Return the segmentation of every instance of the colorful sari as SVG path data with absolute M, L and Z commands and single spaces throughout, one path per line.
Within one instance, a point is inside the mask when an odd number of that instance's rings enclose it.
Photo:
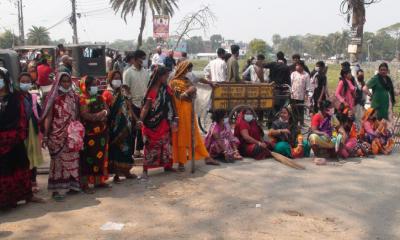
M 173 92 L 173 99 L 179 119 L 178 124 L 178 131 L 172 133 L 173 158 L 175 162 L 183 164 L 192 159 L 192 148 L 191 144 L 192 134 L 192 122 L 191 118 L 193 109 L 191 99 L 181 99 L 179 96 L 193 84 L 185 76 L 190 63 L 186 61 L 180 63 L 177 67 L 176 73 L 174 77 L 170 82 L 170 86 Z M 193 125 L 194 123 L 195 153 L 195 160 L 205 159 L 209 157 L 209 154 L 206 148 L 197 123 L 197 118 L 195 115 Z
M 376 119 L 372 118 L 372 117 L 375 112 L 374 108 L 369 108 L 365 113 L 362 119 L 362 127 L 359 134 L 360 138 L 371 145 L 371 150 L 374 155 L 377 155 L 381 153 L 386 154 L 390 154 L 393 150 L 395 143 L 391 132 L 388 127 L 389 123 L 384 118 L 380 121 Z
M 319 135 L 315 133 L 310 134 L 309 141 L 313 150 L 315 156 L 319 157 L 323 157 L 327 156 L 334 157 L 336 156 L 335 147 L 335 138 L 333 132 L 335 124 L 338 124 L 336 118 L 332 117 L 323 117 L 320 112 L 313 116 L 311 125 L 320 131 L 326 133 L 328 137 L 324 135 Z
M 115 174 L 129 176 L 134 163 L 132 156 L 134 151 L 135 127 L 134 119 L 132 119 L 133 111 L 131 106 L 131 102 L 127 97 L 123 95 L 120 88 L 114 91 L 114 95 L 111 101 L 109 121 L 108 123 L 110 134 L 109 146 L 110 172 Z
M 247 157 L 253 158 L 256 160 L 262 160 L 272 156 L 271 155 L 272 145 L 269 143 L 263 140 L 264 133 L 262 129 L 255 120 L 248 122 L 244 120 L 244 113 L 241 113 L 236 121 L 234 132 L 234 136 L 239 139 L 240 144 L 239 145 L 239 151 L 242 156 Z M 247 143 L 245 139 L 242 136 L 241 131 L 248 130 L 249 135 L 258 142 L 263 142 L 269 147 L 265 149 L 261 147 L 257 144 L 251 143 Z
M 15 206 L 20 200 L 28 200 L 32 198 L 32 189 L 29 166 L 30 164 L 25 148 L 24 141 L 27 137 L 27 120 L 24 108 L 24 98 L 19 92 L 10 92 L 0 100 L 0 209 L 3 208 Z
M 152 168 L 164 167 L 165 169 L 172 168 L 173 161 L 172 158 L 171 133 L 170 123 L 172 122 L 175 115 L 172 104 L 172 91 L 167 85 L 161 85 L 159 91 L 149 90 L 147 94 L 146 99 L 151 101 L 152 104 L 144 121 L 143 132 L 145 145 L 144 150 L 144 158 L 143 169 L 146 171 Z
M 108 170 L 109 132 L 107 126 L 107 120 L 101 121 L 100 119 L 100 115 L 104 110 L 108 110 L 106 103 L 101 95 L 90 96 L 86 88 L 84 79 L 81 79 L 80 86 L 81 91 L 80 102 L 80 110 L 82 122 L 85 127 L 84 148 L 81 152 L 80 161 L 81 186 L 85 188 L 91 185 L 97 186 L 106 184 L 105 183 L 108 179 Z
M 79 191 L 80 189 L 79 176 L 79 152 L 69 149 L 67 142 L 68 140 L 68 126 L 73 122 L 79 120 L 79 108 L 78 106 L 79 98 L 72 89 L 67 93 L 63 93 L 58 90 L 62 76 L 66 75 L 70 76 L 66 73 L 59 73 L 56 81 L 47 97 L 45 105 L 44 112 L 42 116 L 42 120 L 47 117 L 49 112 L 52 112 L 51 126 L 48 135 L 48 148 L 51 158 L 48 185 L 48 189 L 61 194 L 67 192 L 68 190 Z
M 239 146 L 240 142 L 232 133 L 231 128 L 229 124 L 225 124 L 222 128 L 218 123 L 214 122 L 211 126 L 209 130 L 205 139 L 205 143 L 206 147 L 210 154 L 211 158 L 224 158 L 224 151 L 226 151 L 226 155 L 231 159 L 234 159 L 235 152 L 235 148 Z M 222 149 L 219 144 L 217 140 L 222 141 L 224 148 Z M 218 134 L 220 139 L 215 139 L 214 134 Z

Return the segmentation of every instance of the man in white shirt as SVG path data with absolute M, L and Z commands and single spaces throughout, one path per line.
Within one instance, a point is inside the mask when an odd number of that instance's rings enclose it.
M 308 98 L 308 93 L 311 89 L 310 88 L 310 76 L 305 70 L 305 66 L 304 61 L 300 61 L 296 63 L 295 70 L 291 75 L 291 103 L 295 112 L 295 117 L 298 122 L 304 127 L 304 106 L 303 106 Z
M 156 52 L 153 56 L 152 61 L 152 65 L 164 65 L 165 56 L 162 54 L 162 50 L 161 46 L 159 46 L 156 48 Z
M 141 106 L 147 90 L 147 86 L 149 81 L 149 74 L 147 70 L 143 67 L 143 63 L 146 59 L 146 53 L 141 50 L 138 50 L 133 53 L 129 54 L 126 58 L 128 63 L 132 66 L 125 70 L 123 76 L 123 83 L 129 87 L 133 105 L 133 110 L 137 118 L 140 116 Z M 136 151 L 134 155 L 136 157 L 141 157 L 143 156 L 140 152 L 144 147 L 141 131 L 139 130 L 136 137 Z M 141 123 L 138 121 L 138 125 L 140 128 Z
M 226 53 L 224 49 L 220 47 L 217 51 L 218 58 L 214 60 L 213 60 L 206 66 L 204 70 L 205 78 L 210 81 L 213 82 L 223 82 L 227 81 L 227 65 L 224 59 Z

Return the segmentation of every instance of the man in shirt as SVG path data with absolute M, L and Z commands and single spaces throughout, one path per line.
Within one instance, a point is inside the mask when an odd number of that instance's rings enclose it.
M 168 56 L 164 59 L 164 64 L 166 68 L 170 71 L 173 71 L 176 65 L 176 62 L 174 58 L 174 52 L 175 51 L 171 50 L 168 52 Z
M 268 78 L 267 74 L 267 70 L 263 67 L 264 65 L 265 57 L 263 54 L 259 54 L 258 56 L 257 54 L 257 59 L 255 63 L 256 64 L 252 64 L 242 73 L 243 78 L 246 76 L 250 76 L 250 81 L 254 83 L 262 83 L 266 82 Z
M 52 72 L 52 68 L 49 65 L 46 58 L 44 56 L 41 60 L 41 64 L 37 67 L 37 71 L 38 77 L 37 84 L 40 86 L 48 86 L 52 84 L 52 82 L 49 77 Z
M 239 73 L 239 63 L 238 65 L 239 53 L 240 47 L 237 45 L 232 45 L 231 47 L 231 51 L 232 55 L 227 64 L 227 77 L 228 82 L 232 82 L 237 83 L 241 81 Z
M 294 73 L 292 72 L 296 71 L 296 64 L 301 61 L 301 57 L 300 54 L 295 54 L 293 55 L 292 56 L 292 65 L 289 66 L 290 70 L 290 73 Z M 310 73 L 309 68 L 304 64 L 305 68 L 304 66 L 304 71 L 308 73 L 309 75 Z
M 164 65 L 164 61 L 165 57 L 164 55 L 163 57 L 162 50 L 161 46 L 159 46 L 156 48 L 156 52 L 153 56 L 152 61 L 152 65 Z
M 124 84 L 128 86 L 130 90 L 133 106 L 133 110 L 136 116 L 140 116 L 142 101 L 144 99 L 148 84 L 149 80 L 149 75 L 147 70 L 143 68 L 143 63 L 146 59 L 146 53 L 141 50 L 137 50 L 134 52 L 129 54 L 126 58 L 131 65 L 123 74 L 123 80 Z M 141 157 L 143 156 L 140 151 L 143 150 L 144 145 L 142 136 L 141 131 L 137 131 L 136 140 L 136 151 L 134 155 L 136 157 Z M 140 123 L 137 124 L 140 125 Z
M 122 61 L 122 57 L 119 53 L 116 57 L 116 60 L 114 64 L 113 69 L 115 71 L 120 71 L 121 73 L 123 72 L 125 68 L 125 64 L 123 60 Z
M 178 65 L 182 62 L 186 61 L 187 60 L 188 60 L 187 52 L 182 52 L 181 54 L 181 58 L 178 59 L 177 64 Z
M 205 78 L 210 81 L 215 82 L 225 82 L 227 79 L 227 65 L 224 59 L 226 53 L 224 49 L 220 47 L 217 51 L 218 58 L 213 60 L 206 66 L 204 70 Z
M 60 59 L 60 64 L 58 69 L 58 73 L 65 72 L 69 74 L 70 76 L 72 73 L 72 58 L 67 55 L 63 55 Z
M 303 61 L 299 61 L 296 65 L 296 71 L 291 74 L 291 86 L 292 84 L 291 93 L 291 104 L 295 114 L 294 116 L 295 118 L 296 124 L 300 123 L 304 127 L 304 106 L 305 102 L 308 98 L 308 93 L 310 90 L 310 77 L 308 73 L 304 71 L 305 65 Z

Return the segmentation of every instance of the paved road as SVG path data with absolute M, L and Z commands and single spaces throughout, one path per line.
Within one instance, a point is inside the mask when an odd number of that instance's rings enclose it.
M 353 239 L 394 239 L 400 239 L 400 162 L 399 153 L 391 156 L 344 163 L 331 164 L 327 166 L 315 166 L 310 159 L 298 160 L 308 168 L 304 171 L 293 170 L 272 160 L 260 161 L 246 160 L 241 163 L 223 165 L 219 167 L 210 167 L 199 163 L 197 173 L 167 174 L 152 171 L 150 182 L 142 183 L 136 180 L 129 180 L 120 185 L 114 185 L 113 189 L 102 189 L 93 195 L 82 194 L 71 196 L 63 203 L 56 203 L 51 200 L 46 204 L 28 204 L 7 212 L 0 212 L 0 239 L 170 239 Z M 108 221 L 126 224 L 121 231 L 103 231 L 99 228 Z M 40 176 L 40 186 L 45 189 L 46 176 Z M 48 198 L 48 193 L 44 190 L 41 195 Z

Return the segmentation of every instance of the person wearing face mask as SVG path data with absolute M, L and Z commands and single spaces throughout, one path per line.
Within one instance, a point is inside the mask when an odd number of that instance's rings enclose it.
M 325 100 L 329 98 L 329 95 L 327 85 L 327 78 L 326 76 L 327 68 L 324 62 L 320 61 L 316 63 L 316 66 L 314 70 L 311 74 L 312 78 L 311 77 L 310 90 L 310 94 L 312 102 L 313 112 L 314 114 L 318 113 L 320 104 Z
M 70 148 L 67 144 L 69 138 L 68 127 L 74 122 L 79 121 L 79 97 L 72 88 L 72 81 L 69 73 L 58 73 L 58 74 L 51 90 L 48 94 L 46 99 L 40 121 L 44 124 L 43 143 L 43 147 L 47 147 L 49 151 L 51 159 L 50 166 L 48 184 L 48 188 L 52 193 L 52 198 L 57 201 L 63 201 L 67 192 L 76 192 L 80 191 L 79 172 L 79 150 Z
M 287 157 L 292 158 L 296 158 L 309 157 L 311 149 L 307 140 L 304 140 L 302 135 L 298 128 L 294 123 L 291 108 L 286 106 L 281 109 L 279 120 L 273 121 L 272 128 L 269 132 L 269 136 L 272 140 L 274 147 L 273 151 L 281 154 Z
M 205 139 L 205 143 L 206 147 L 209 152 L 211 157 L 215 159 L 220 159 L 224 162 L 232 163 L 238 160 L 242 160 L 243 159 L 238 150 L 239 141 L 233 134 L 230 125 L 229 118 L 224 110 L 218 110 L 213 113 L 212 118 L 213 122 L 209 130 Z
M 39 128 L 39 117 L 41 113 L 40 107 L 37 101 L 38 100 L 38 96 L 29 92 L 32 87 L 32 79 L 29 73 L 21 73 L 18 78 L 19 88 L 21 93 L 24 97 L 24 102 L 26 115 L 28 120 L 28 137 L 25 141 L 25 145 L 30 162 L 32 189 L 34 193 L 37 193 L 39 190 L 36 179 L 37 173 L 37 169 L 43 162 L 43 156 L 41 150 L 41 139 Z
M 142 179 L 148 179 L 148 169 L 163 168 L 167 172 L 176 172 L 173 167 L 171 131 L 172 132 L 177 130 L 178 119 L 176 114 L 176 110 L 172 101 L 172 92 L 170 88 L 167 84 L 167 80 L 169 76 L 169 69 L 160 65 L 154 65 L 154 69 L 150 80 L 142 110 L 140 116 L 140 120 L 143 124 L 142 130 L 145 142 L 144 152 L 143 171 Z
M 134 114 L 130 97 L 130 90 L 126 85 L 122 85 L 122 74 L 118 71 L 111 71 L 108 76 L 108 80 L 109 84 L 106 91 L 103 93 L 103 97 L 110 108 L 110 114 L 108 120 L 108 126 L 110 134 L 109 147 L 109 165 L 110 167 L 109 172 L 114 174 L 114 183 L 121 183 L 120 176 L 124 176 L 128 179 L 132 179 L 136 177 L 135 175 L 130 173 L 130 171 L 134 165 L 134 162 L 132 156 L 134 152 L 134 142 L 136 131 L 136 122 L 138 121 L 138 117 Z
M 326 100 L 321 103 L 319 112 L 313 116 L 311 123 L 311 128 L 312 132 L 310 136 L 309 135 L 309 140 L 310 144 L 315 156 L 324 156 L 328 155 L 331 157 L 336 157 L 335 144 L 333 140 L 335 127 L 339 126 L 339 122 L 337 120 L 334 115 L 334 109 L 333 104 L 328 100 Z
M 272 145 L 269 143 L 263 140 L 264 134 L 263 129 L 259 126 L 255 117 L 251 110 L 244 110 L 239 116 L 236 121 L 234 132 L 234 136 L 238 138 L 240 143 L 239 146 L 239 150 L 242 156 L 247 157 L 253 158 L 256 160 L 262 160 L 272 156 L 271 155 Z
M 197 123 L 195 114 L 191 112 L 194 111 L 192 102 L 194 99 L 197 90 L 192 81 L 186 77 L 187 74 L 194 65 L 188 61 L 184 61 L 177 66 L 176 72 L 174 78 L 170 81 L 169 85 L 173 93 L 173 103 L 175 104 L 178 118 L 178 130 L 172 133 L 173 157 L 174 161 L 179 162 L 179 171 L 185 171 L 185 167 L 184 167 L 188 160 L 192 160 L 192 134 L 195 141 L 194 155 L 195 160 L 205 159 L 207 165 L 218 165 L 220 164 L 210 157 L 206 148 Z M 192 133 L 192 124 L 194 124 L 194 132 Z M 194 119 L 191 118 L 194 114 Z
M 6 209 L 16 207 L 19 201 L 34 201 L 35 199 L 32 192 L 32 188 L 30 176 L 30 164 L 24 143 L 27 138 L 28 123 L 24 103 L 24 97 L 20 92 L 13 88 L 8 72 L 5 68 L 0 67 L 0 209 Z
M 94 193 L 94 186 L 107 187 L 106 181 L 108 178 L 108 154 L 109 134 L 107 122 L 110 112 L 109 108 L 101 95 L 99 94 L 96 79 L 90 76 L 81 79 L 80 86 L 81 91 L 80 102 L 80 111 L 82 122 L 85 127 L 84 147 L 80 157 L 80 174 L 81 186 L 84 191 L 89 194 Z
M 391 133 L 388 129 L 388 125 L 386 120 L 379 121 L 377 118 L 377 112 L 374 108 L 370 108 L 366 110 L 362 119 L 362 126 L 360 130 L 359 137 L 360 135 L 360 140 L 369 143 L 371 146 L 371 153 L 375 155 L 382 154 L 388 155 L 392 152 L 395 144 L 393 137 Z
M 357 128 L 355 122 L 355 118 L 353 113 L 350 109 L 346 108 L 341 108 L 337 114 L 340 125 L 338 129 L 338 141 L 341 140 L 335 145 L 338 145 L 338 155 L 343 158 L 356 157 L 363 157 L 368 156 L 370 149 L 370 144 L 362 141 L 358 139 L 358 135 Z
M 123 83 L 129 87 L 134 112 L 138 117 L 140 114 L 142 102 L 145 96 L 146 91 L 149 80 L 149 72 L 143 67 L 143 63 L 146 59 L 146 53 L 141 50 L 138 50 L 134 52 L 127 55 L 127 60 L 131 66 L 123 72 Z M 136 143 L 134 157 L 138 158 L 142 158 L 144 155 L 140 152 L 144 149 L 144 145 L 141 131 L 137 130 L 136 137 Z M 140 122 L 138 122 L 138 129 L 141 127 Z

